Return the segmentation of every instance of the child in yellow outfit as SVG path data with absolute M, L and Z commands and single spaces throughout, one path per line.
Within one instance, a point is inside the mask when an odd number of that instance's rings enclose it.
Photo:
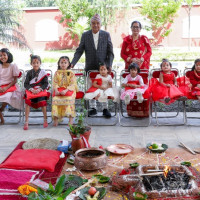
M 76 93 L 78 90 L 76 78 L 75 74 L 70 70 L 67 69 L 70 68 L 70 62 L 68 57 L 66 56 L 61 56 L 58 62 L 58 69 L 55 74 L 54 76 L 53 83 L 53 92 L 52 111 L 52 115 L 54 122 L 54 126 L 58 126 L 58 121 L 61 121 L 64 116 L 65 118 L 65 116 L 69 118 L 69 123 L 73 125 L 73 119 L 76 115 L 75 108 L 75 103 Z

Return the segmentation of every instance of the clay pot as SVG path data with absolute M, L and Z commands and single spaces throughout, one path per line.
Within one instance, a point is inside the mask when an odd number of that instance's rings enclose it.
M 107 164 L 107 158 L 105 150 L 104 150 L 97 148 L 83 148 L 85 149 L 81 149 L 77 151 L 76 150 L 75 156 L 75 160 L 74 164 L 77 169 L 82 170 L 95 170 L 100 169 L 106 166 Z
M 74 153 L 78 150 L 86 147 L 85 144 L 85 143 L 82 137 L 84 136 L 87 141 L 89 141 L 89 137 L 91 133 L 91 128 L 89 127 L 88 126 L 85 133 L 80 135 L 80 138 L 76 138 L 76 136 L 75 136 L 70 132 L 69 132 L 71 136 L 72 140 L 71 147 L 72 145 L 72 150 Z

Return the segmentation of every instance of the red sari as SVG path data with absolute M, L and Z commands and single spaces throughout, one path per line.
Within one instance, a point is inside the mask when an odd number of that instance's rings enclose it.
M 144 60 L 144 61 L 140 67 L 140 69 L 149 69 L 150 61 L 150 59 L 152 52 L 151 48 L 150 43 L 147 37 L 143 35 L 139 36 L 137 40 L 133 41 L 132 36 L 130 35 L 126 37 L 125 37 L 123 41 L 121 52 L 121 56 L 125 62 L 125 69 L 128 69 L 128 66 L 132 63 L 132 59 L 135 58 L 139 58 L 139 59 L 143 58 Z

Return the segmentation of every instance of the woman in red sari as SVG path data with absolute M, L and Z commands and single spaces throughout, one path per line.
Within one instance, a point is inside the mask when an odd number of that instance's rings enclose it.
M 140 67 L 140 69 L 142 69 L 149 70 L 150 60 L 150 58 L 152 54 L 150 43 L 147 37 L 139 34 L 141 30 L 142 27 L 140 22 L 138 21 L 133 21 L 131 25 L 132 35 L 129 35 L 124 38 L 121 51 L 121 56 L 125 62 L 125 69 L 127 70 L 129 65 L 133 62 L 137 63 Z M 143 103 L 139 103 L 136 101 L 131 101 L 129 105 L 127 105 L 127 112 L 129 116 L 138 117 L 148 117 L 149 115 L 149 101 L 144 101 Z M 146 94 L 142 95 L 145 97 Z
M 151 48 L 150 43 L 147 37 L 139 34 L 141 30 L 142 27 L 140 22 L 138 21 L 133 21 L 131 25 L 132 35 L 129 35 L 124 38 L 121 51 L 121 56 L 125 62 L 125 69 L 128 69 L 128 66 L 133 62 L 137 63 L 140 67 L 140 69 L 149 69 L 150 59 L 152 52 Z

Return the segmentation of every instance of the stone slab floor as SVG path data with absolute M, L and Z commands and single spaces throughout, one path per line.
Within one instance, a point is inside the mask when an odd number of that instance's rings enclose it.
M 147 127 L 123 127 L 118 124 L 114 126 L 92 126 L 92 131 L 89 142 L 93 146 L 97 147 L 102 144 L 105 147 L 111 144 L 123 143 L 132 145 L 134 147 L 145 147 L 147 143 L 151 142 L 155 142 L 164 143 L 168 144 L 169 148 L 180 148 L 178 145 L 180 141 L 184 143 L 192 148 L 200 147 L 200 127 L 182 125 L 184 126 L 159 126 L 155 125 L 155 121 L 152 119 L 151 125 Z M 70 140 L 70 136 L 67 129 L 67 125 L 62 125 L 55 127 L 50 123 L 49 127 L 44 129 L 42 125 L 35 125 L 29 126 L 29 130 L 25 131 L 23 129 L 23 124 L 18 124 L 16 125 L 4 125 L 0 126 L 0 162 L 2 162 L 16 146 L 20 141 L 28 141 L 33 139 L 49 137 L 50 138 L 54 138 L 60 140 Z M 198 120 L 195 125 L 200 124 L 200 119 Z

